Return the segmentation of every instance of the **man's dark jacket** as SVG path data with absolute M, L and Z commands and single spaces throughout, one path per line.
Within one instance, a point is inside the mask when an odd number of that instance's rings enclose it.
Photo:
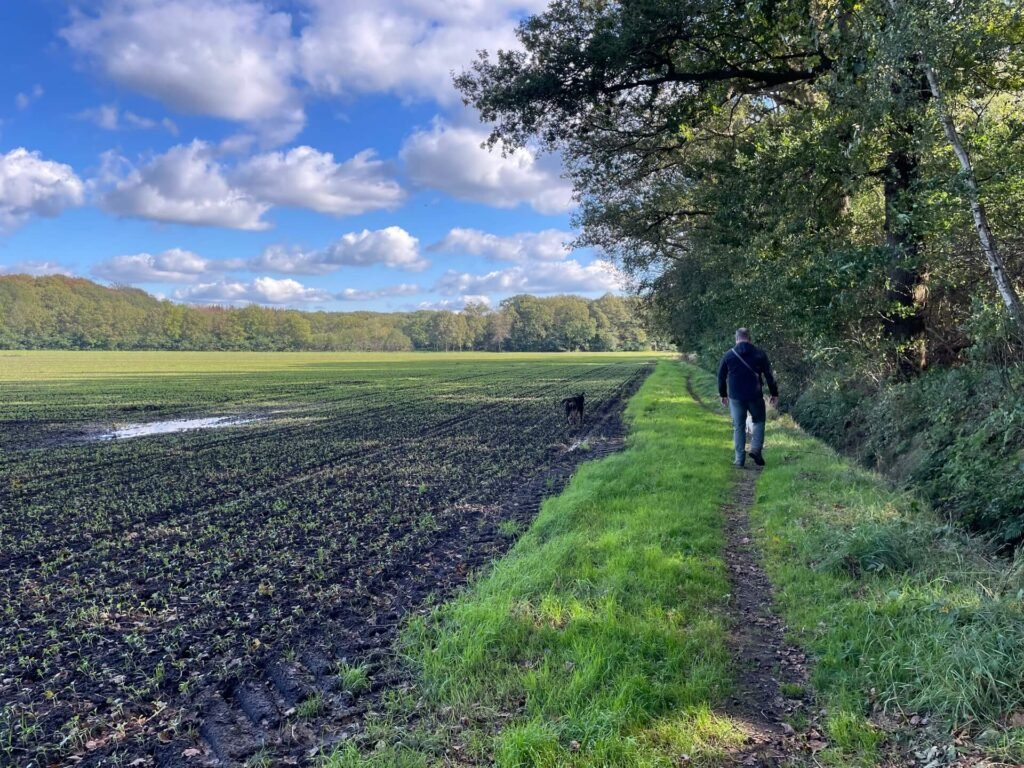
M 744 341 L 739 343 L 722 357 L 718 369 L 718 387 L 720 396 L 743 401 L 751 401 L 763 398 L 761 375 L 768 384 L 770 395 L 777 398 L 778 390 L 766 353 L 749 342 Z

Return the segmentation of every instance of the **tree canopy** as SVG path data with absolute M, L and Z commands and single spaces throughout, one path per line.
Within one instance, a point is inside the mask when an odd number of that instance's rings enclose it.
M 467 101 L 494 127 L 490 142 L 505 148 L 534 143 L 562 154 L 581 204 L 582 243 L 601 247 L 621 260 L 657 308 L 659 318 L 680 345 L 693 350 L 718 349 L 737 325 L 749 325 L 776 349 L 791 382 L 806 382 L 822 367 L 853 367 L 872 376 L 907 375 L 936 363 L 956 363 L 969 348 L 978 348 L 980 328 L 1013 337 L 1012 301 L 1022 277 L 1020 207 L 1024 166 L 1024 23 L 1019 6 L 997 0 L 866 0 L 733 2 L 729 0 L 557 0 L 518 29 L 523 50 L 482 54 L 456 81 Z M 975 202 L 986 212 L 1005 281 L 979 243 Z M 969 174 L 955 156 L 944 111 L 973 164 Z
M 307 312 L 269 308 L 253 305 L 240 308 L 188 306 L 160 300 L 136 288 L 102 286 L 87 280 L 57 276 L 33 278 L 25 275 L 0 277 L 0 348 L 40 349 L 307 350 L 370 351 L 438 350 L 549 351 L 586 350 L 643 350 L 664 342 L 646 333 L 644 307 L 639 299 L 608 294 L 595 300 L 574 296 L 512 296 L 493 310 L 483 304 L 470 304 L 460 312 L 429 310 L 390 313 L 370 312 Z

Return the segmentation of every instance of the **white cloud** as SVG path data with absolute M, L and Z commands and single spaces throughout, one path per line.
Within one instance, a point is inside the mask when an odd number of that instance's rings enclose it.
M 561 261 L 567 258 L 572 250 L 565 244 L 573 238 L 571 233 L 553 229 L 502 236 L 467 228 L 453 228 L 442 240 L 430 246 L 430 250 L 459 253 L 485 257 L 494 260 L 521 263 L 532 261 Z
M 119 109 L 113 105 L 102 105 L 97 107 L 85 110 L 78 114 L 79 119 L 87 120 L 93 123 L 102 129 L 111 131 L 118 130 L 120 126 Z
M 446 299 L 429 302 L 421 302 L 414 308 L 421 310 L 448 311 L 461 312 L 468 304 L 483 304 L 487 306 L 491 306 L 491 299 L 485 295 L 465 295 L 458 298 Z
M 250 193 L 230 184 L 211 147 L 204 142 L 197 140 L 188 145 L 177 145 L 139 169 L 132 168 L 126 175 L 116 179 L 113 188 L 106 192 L 102 201 L 104 207 L 115 214 L 183 224 L 219 226 L 245 230 L 263 230 L 270 226 L 261 216 L 271 207 L 268 203 L 255 199 Z M 108 164 L 114 164 L 119 158 L 107 157 Z
M 621 272 L 610 262 L 599 259 L 584 265 L 575 260 L 558 262 L 536 263 L 521 265 L 480 275 L 449 271 L 439 279 L 435 289 L 444 295 L 530 293 L 541 294 L 584 292 L 588 293 L 621 290 L 624 284 Z
M 94 275 L 114 282 L 191 282 L 219 269 L 219 265 L 192 252 L 175 248 L 155 255 L 147 253 L 117 256 L 98 263 L 91 270 Z
M 15 104 L 18 110 L 25 110 L 35 101 L 41 98 L 44 94 L 44 90 L 41 85 L 35 84 L 31 90 L 27 92 L 19 92 L 15 97 Z
M 431 98 L 443 104 L 456 104 L 460 98 L 452 83 L 451 73 L 460 71 L 471 63 L 480 49 L 509 49 L 519 47 L 514 33 L 519 18 L 526 13 L 543 9 L 548 0 L 458 0 L 442 2 L 425 0 L 307 0 L 313 11 L 312 22 L 302 30 L 299 48 L 300 68 L 305 78 L 318 90 L 334 94 L 349 94 L 359 92 L 390 92 L 405 98 Z
M 116 131 L 125 128 L 152 129 L 161 127 L 176 136 L 179 132 L 176 124 L 167 117 L 159 121 L 138 115 L 130 111 L 123 112 L 115 105 L 100 105 L 100 106 L 82 111 L 76 116 L 81 119 L 88 120 L 104 130 Z
M 297 135 L 305 120 L 300 98 L 293 84 L 296 41 L 292 33 L 292 19 L 288 13 L 273 12 L 266 3 L 247 0 L 101 0 L 95 13 L 74 12 L 70 25 L 60 32 L 70 46 L 96 65 L 109 78 L 120 85 L 158 100 L 175 110 L 256 124 L 280 142 Z
M 458 198 L 502 208 L 511 208 L 525 202 L 540 213 L 551 214 L 564 212 L 573 207 L 572 186 L 561 177 L 557 159 L 551 156 L 539 157 L 529 149 L 519 148 L 504 156 L 499 145 L 490 151 L 480 145 L 487 139 L 486 131 L 473 127 L 453 126 L 437 120 L 430 130 L 417 131 L 407 138 L 400 153 L 410 176 L 417 184 L 439 190 Z
M 0 274 L 25 274 L 33 276 L 39 276 L 59 274 L 71 276 L 74 273 L 68 268 L 55 262 L 26 260 L 17 262 L 11 265 L 4 265 L 0 264 Z
M 337 163 L 331 153 L 321 152 L 309 146 L 300 146 L 285 152 L 274 152 L 255 156 L 241 165 L 234 176 L 236 182 L 256 197 L 276 204 L 307 208 L 320 212 L 341 216 L 358 214 L 372 210 L 396 207 L 404 198 L 404 191 L 392 177 L 388 165 L 376 159 L 373 150 L 364 150 L 343 163 Z
M 419 285 L 405 283 L 372 290 L 346 288 L 335 296 L 339 299 L 345 301 L 364 301 L 401 296 L 413 295 L 423 292 Z
M 326 94 L 391 93 L 405 99 L 432 99 L 444 105 L 456 105 L 460 98 L 451 81 L 451 74 L 470 65 L 479 49 L 518 48 L 514 32 L 521 17 L 544 8 L 548 0 L 451 0 L 302 0 L 294 14 L 282 10 L 291 4 L 261 0 L 97 0 L 72 13 L 71 21 L 60 33 L 69 46 L 113 82 L 158 100 L 176 110 L 248 123 L 263 133 L 264 141 L 282 143 L 294 137 L 303 126 L 302 86 Z
M 400 227 L 393 226 L 378 230 L 347 233 L 324 249 L 308 251 L 277 246 L 272 246 L 250 264 L 255 269 L 267 269 L 279 272 L 301 274 L 323 274 L 335 271 L 344 266 L 354 266 L 358 267 L 380 265 L 410 271 L 420 271 L 430 264 L 420 255 L 419 240 Z
M 294 279 L 276 279 L 268 277 L 258 277 L 250 282 L 223 281 L 208 283 L 204 283 L 177 290 L 174 297 L 179 300 L 192 303 L 233 304 L 250 303 L 259 303 L 283 305 L 326 301 L 332 298 L 329 292 L 304 286 Z
M 67 208 L 83 204 L 85 186 L 70 166 L 43 159 L 38 152 L 31 152 L 24 148 L 17 148 L 0 157 L 0 232 L 12 230 L 32 216 L 54 217 Z
M 112 213 L 161 221 L 249 230 L 263 230 L 271 226 L 262 216 L 274 205 L 289 205 L 341 216 L 398 206 L 405 193 L 389 173 L 389 165 L 376 159 L 369 149 L 340 164 L 332 155 L 304 145 L 285 152 L 272 152 L 254 156 L 231 168 L 223 163 L 223 149 L 195 139 L 191 144 L 175 146 L 138 168 L 116 155 L 107 155 L 100 182 L 107 187 L 101 204 Z M 238 150 L 245 142 L 231 140 L 230 147 Z

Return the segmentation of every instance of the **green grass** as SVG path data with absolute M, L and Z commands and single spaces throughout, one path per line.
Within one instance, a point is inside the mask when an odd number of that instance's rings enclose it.
M 352 665 L 345 662 L 338 663 L 337 674 L 341 688 L 343 691 L 353 694 L 361 693 L 369 688 L 370 682 L 368 673 L 369 671 L 367 665 Z
M 939 734 L 966 727 L 977 734 L 990 729 L 992 755 L 1018 763 L 1024 759 L 1019 737 L 998 727 L 1008 714 L 1024 711 L 1024 619 L 1021 572 L 992 557 L 985 542 L 970 538 L 940 519 L 915 496 L 894 490 L 878 476 L 858 468 L 797 428 L 787 417 L 769 424 L 765 453 L 770 465 L 760 478 L 751 517 L 756 539 L 764 552 L 767 571 L 776 588 L 776 601 L 797 641 L 812 652 L 815 662 L 812 680 L 817 695 L 829 711 L 826 725 L 833 750 L 819 757 L 836 765 L 872 764 L 884 734 L 872 724 L 873 720 L 898 722 L 914 714 L 927 715 Z M 685 367 L 701 397 L 715 396 L 712 377 L 696 368 Z
M 310 719 L 315 717 L 324 712 L 327 706 L 322 694 L 317 692 L 297 705 L 295 715 L 301 719 Z
M 737 724 L 715 712 L 732 683 L 722 607 L 726 591 L 719 507 L 729 486 L 727 415 L 702 409 L 685 394 L 686 377 L 702 399 L 716 404 L 714 379 L 694 367 L 665 361 L 632 400 L 627 411 L 632 430 L 627 452 L 584 466 L 562 496 L 547 501 L 538 518 L 509 555 L 462 596 L 406 628 L 402 647 L 417 686 L 387 699 L 381 713 L 369 723 L 367 744 L 346 746 L 328 761 L 329 768 L 485 764 L 504 766 L 676 766 L 685 753 L 695 765 L 729 764 L 722 750 L 741 739 Z M 986 555 L 986 547 L 944 523 L 914 497 L 894 491 L 880 478 L 845 461 L 783 417 L 768 425 L 767 468 L 760 476 L 751 524 L 792 639 L 809 651 L 812 660 L 811 693 L 826 710 L 821 722 L 829 747 L 815 756 L 817 765 L 873 766 L 891 751 L 938 744 L 950 749 L 952 728 L 966 728 L 994 759 L 1024 761 L 1024 729 L 1016 728 L 1024 708 L 1024 618 L 1021 607 L 1024 573 Z M 928 715 L 927 729 L 913 729 L 905 723 L 911 714 Z
M 721 609 L 729 589 L 721 556 L 723 541 L 720 507 L 731 481 L 726 431 L 686 395 L 678 366 L 662 364 L 632 399 L 626 413 L 632 427 L 628 451 L 582 467 L 562 496 L 546 501 L 538 518 L 507 557 L 460 598 L 406 628 L 402 649 L 418 683 L 415 697 L 397 697 L 369 730 L 373 751 L 363 755 L 354 745 L 336 753 L 329 765 L 424 766 L 442 760 L 492 762 L 499 766 L 671 766 L 684 754 L 711 760 L 742 738 L 734 724 L 711 713 L 730 688 L 730 661 Z M 416 726 L 405 721 L 415 711 Z
M 581 352 L 566 353 L 404 352 L 383 353 L 341 352 L 109 351 L 44 351 L 0 350 L 0 381 L 51 381 L 99 378 L 115 373 L 120 376 L 138 376 L 146 378 L 162 375 L 185 375 L 221 373 L 238 374 L 292 370 L 300 371 L 315 366 L 346 364 L 426 364 L 455 365 L 488 362 L 510 362 L 562 364 L 567 360 L 617 360 L 665 358 L 671 354 L 663 352 L 623 352 L 603 353 Z

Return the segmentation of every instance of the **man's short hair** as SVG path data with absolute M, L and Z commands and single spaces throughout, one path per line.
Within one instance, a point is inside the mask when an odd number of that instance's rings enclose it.
M 735 336 L 737 340 L 741 340 L 750 341 L 750 331 L 746 328 L 740 328 L 736 330 Z

